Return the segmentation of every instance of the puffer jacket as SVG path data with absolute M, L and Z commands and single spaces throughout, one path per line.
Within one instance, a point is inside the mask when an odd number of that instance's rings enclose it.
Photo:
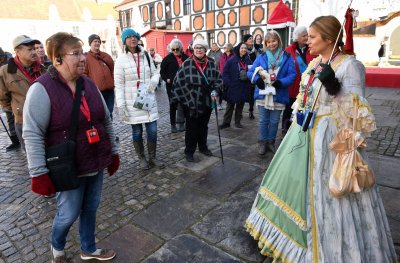
M 294 81 L 296 76 L 296 72 L 295 65 L 289 53 L 284 52 L 282 58 L 282 63 L 278 72 L 276 79 L 281 81 L 282 85 L 281 87 L 276 89 L 276 95 L 273 95 L 273 101 L 283 104 L 289 104 L 289 92 L 288 90 L 291 84 L 292 85 Z M 253 65 L 247 74 L 254 85 L 259 77 L 260 78 L 259 74 L 254 74 L 257 67 L 261 66 L 263 69 L 268 70 L 268 58 L 266 53 L 258 56 L 255 61 Z M 256 86 L 254 97 L 255 100 L 263 100 L 265 97 L 265 95 L 259 95 L 259 88 Z
M 137 109 L 133 107 L 136 98 L 138 94 L 137 81 L 141 81 L 141 82 L 149 85 L 149 90 L 153 92 L 158 84 L 160 76 L 154 65 L 153 60 L 149 54 L 150 62 L 150 66 L 144 53 L 144 49 L 141 48 L 141 52 L 139 53 L 140 77 L 138 77 L 137 70 L 137 65 L 131 52 L 125 53 L 119 56 L 115 63 L 114 74 L 115 87 L 116 103 L 123 121 L 128 124 L 137 124 L 151 122 L 158 119 L 158 114 L 157 103 L 155 103 L 150 111 Z M 137 61 L 136 53 L 135 56 Z
M 8 65 L 3 65 L 0 69 L 0 103 L 1 107 L 5 110 L 12 111 L 15 117 L 15 122 L 19 124 L 23 123 L 23 108 L 28 90 L 31 84 L 27 78 L 18 68 L 14 61 L 14 58 L 10 58 Z M 44 74 L 47 70 L 41 64 L 40 69 L 40 74 Z

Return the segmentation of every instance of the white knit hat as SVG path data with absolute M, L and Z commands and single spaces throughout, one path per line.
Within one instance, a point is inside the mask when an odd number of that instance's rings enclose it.
M 196 39 L 195 41 L 194 39 L 193 46 L 192 44 L 193 48 L 197 45 L 201 45 L 202 46 L 207 50 L 209 49 L 209 46 L 207 42 L 203 39 Z

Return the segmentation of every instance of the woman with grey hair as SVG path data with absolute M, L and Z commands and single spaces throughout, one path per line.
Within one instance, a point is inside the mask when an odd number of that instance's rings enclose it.
M 292 105 L 296 99 L 297 95 L 299 92 L 299 86 L 302 74 L 307 67 L 307 65 L 316 57 L 310 54 L 307 43 L 308 39 L 308 34 L 306 26 L 297 26 L 293 32 L 293 43 L 285 49 L 291 56 L 295 62 L 296 72 L 296 77 L 294 82 L 289 88 L 289 102 L 286 106 L 282 118 L 282 135 L 284 136 L 289 128 L 291 124 L 290 120 L 292 113 Z
M 176 125 L 177 121 L 176 122 L 177 112 L 179 104 L 171 101 L 172 91 L 172 87 L 173 81 L 179 68 L 180 68 L 182 64 L 188 57 L 183 51 L 183 46 L 182 42 L 178 39 L 173 39 L 169 45 L 172 52 L 165 57 L 161 63 L 161 69 L 160 71 L 161 77 L 166 83 L 166 87 L 168 96 L 170 103 L 170 116 L 171 132 L 175 134 L 178 130 L 181 131 L 185 130 L 183 118 L 179 125 L 178 129 L 177 129 Z M 180 106 L 181 112 L 182 118 L 183 116 L 183 112 Z M 179 111 L 178 114 L 179 117 Z

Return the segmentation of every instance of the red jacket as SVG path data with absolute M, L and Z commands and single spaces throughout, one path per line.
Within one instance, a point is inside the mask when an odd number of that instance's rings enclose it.
M 85 70 L 84 74 L 91 78 L 93 80 L 100 91 L 113 90 L 114 88 L 114 62 L 110 55 L 106 53 L 101 51 L 98 53 L 94 53 L 90 51 L 86 53 L 86 61 Z
M 223 53 L 220 58 L 219 62 L 218 63 L 218 68 L 220 72 L 220 73 L 222 77 L 223 69 L 225 65 L 228 60 L 229 59 L 235 55 L 232 53 L 231 52 L 229 56 L 225 53 Z
M 298 63 L 296 58 L 297 54 L 296 49 L 297 51 L 297 42 L 293 42 L 292 44 L 288 46 L 285 50 L 289 53 L 294 61 L 296 70 L 296 77 L 294 82 L 289 88 L 289 98 L 296 98 L 299 92 L 299 87 L 301 79 L 301 76 L 303 72 L 300 72 Z M 316 56 L 310 54 L 308 47 L 307 46 L 306 57 L 306 64 L 308 65 Z

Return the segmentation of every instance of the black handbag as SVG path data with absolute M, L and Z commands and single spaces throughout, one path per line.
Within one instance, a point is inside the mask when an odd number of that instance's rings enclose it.
M 83 78 L 80 77 L 77 81 L 77 83 L 74 104 L 72 109 L 68 140 L 64 143 L 51 146 L 46 149 L 46 163 L 49 173 L 50 178 L 57 192 L 75 189 L 79 187 L 79 179 L 77 176 L 75 160 L 75 140 L 77 129 L 77 124 L 79 113 L 79 106 L 81 102 L 81 98 L 83 82 Z

